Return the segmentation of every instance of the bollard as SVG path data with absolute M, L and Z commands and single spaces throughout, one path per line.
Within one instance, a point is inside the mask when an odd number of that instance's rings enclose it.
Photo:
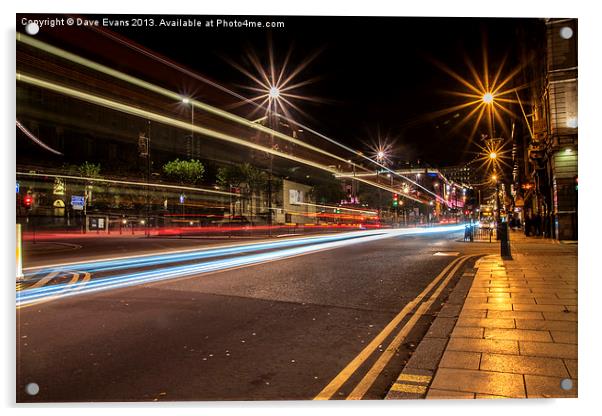
M 498 230 L 500 237 L 500 252 L 502 259 L 508 260 L 512 260 L 512 258 L 509 240 L 508 223 L 502 223 Z
M 19 281 L 25 278 L 22 271 L 22 254 L 21 231 L 21 224 L 16 224 L 16 280 Z

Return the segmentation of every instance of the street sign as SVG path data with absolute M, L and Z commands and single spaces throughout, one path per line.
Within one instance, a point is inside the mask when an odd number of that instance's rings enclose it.
M 85 200 L 84 196 L 72 196 L 71 199 L 71 204 L 74 210 L 83 210 L 85 204 Z
M 18 194 L 20 190 L 20 186 L 19 182 L 16 182 L 16 193 Z

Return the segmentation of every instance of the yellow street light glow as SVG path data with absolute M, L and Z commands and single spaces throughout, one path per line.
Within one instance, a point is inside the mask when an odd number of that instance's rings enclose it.
M 51 91 L 95 104 L 100 106 L 164 124 L 185 130 L 193 130 L 197 133 L 210 137 L 268 153 L 286 159 L 314 167 L 332 174 L 340 173 L 337 170 L 316 162 L 299 157 L 268 147 L 263 146 L 220 132 L 197 125 L 192 126 L 186 122 L 149 111 L 84 92 L 47 81 L 25 74 L 17 72 L 16 77 L 17 81 L 40 87 Z M 397 189 L 357 177 L 356 180 L 393 193 L 397 193 Z M 414 198 L 408 195 L 403 196 L 416 202 L 424 204 L 420 199 Z
M 483 71 L 479 73 L 469 58 L 466 58 L 466 63 L 472 78 L 465 78 L 457 72 L 443 63 L 433 59 L 434 64 L 461 84 L 461 90 L 447 91 L 450 95 L 466 98 L 466 102 L 432 113 L 433 118 L 457 112 L 463 109 L 471 109 L 454 127 L 455 132 L 470 120 L 475 121 L 468 136 L 471 144 L 482 120 L 487 121 L 490 137 L 494 137 L 494 123 L 497 122 L 507 136 L 511 135 L 505 118 L 503 117 L 504 113 L 514 118 L 519 118 L 511 108 L 510 104 L 520 104 L 518 100 L 512 99 L 509 95 L 514 94 L 523 89 L 528 88 L 528 84 L 509 86 L 511 82 L 522 70 L 528 63 L 527 59 L 509 72 L 504 78 L 502 74 L 506 61 L 506 57 L 497 65 L 497 69 L 494 74 L 490 74 L 488 55 L 485 43 L 482 47 L 483 63 Z
M 182 103 L 187 104 L 191 103 L 190 102 L 190 99 L 186 97 L 182 98 Z
M 493 174 L 495 175 L 491 175 L 493 176 L 491 177 L 493 181 L 497 181 L 497 175 Z
M 489 155 L 490 159 L 496 159 L 497 157 L 497 153 L 495 152 L 491 152 Z

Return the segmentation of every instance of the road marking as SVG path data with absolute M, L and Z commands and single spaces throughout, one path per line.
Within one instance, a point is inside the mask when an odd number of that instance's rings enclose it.
M 419 383 L 429 383 L 433 377 L 429 376 L 421 375 L 407 374 L 401 373 L 397 379 L 397 382 L 404 381 L 414 382 Z
M 54 295 L 50 297 L 41 299 L 38 301 L 21 305 L 17 305 L 15 309 L 20 309 L 25 308 L 31 306 L 37 306 L 41 304 L 49 302 L 56 299 L 66 292 L 69 291 L 76 291 L 81 289 L 91 278 L 91 274 L 86 272 L 67 272 L 73 276 L 64 289 Z M 81 275 L 84 276 L 78 285 L 78 281 Z
M 447 273 L 447 272 L 464 257 L 460 257 L 455 259 L 446 266 L 440 274 L 436 276 L 422 292 L 414 299 L 405 306 L 368 345 L 324 388 L 314 398 L 314 400 L 329 400 L 357 370 L 376 350 L 393 331 L 399 324 L 432 289 Z
M 32 289 L 43 286 L 51 280 L 57 275 L 58 275 L 59 271 L 55 271 L 48 274 L 44 277 L 31 286 L 30 289 Z
M 362 399 L 384 369 L 398 349 L 401 344 L 414 327 L 416 323 L 429 309 L 459 269 L 467 260 L 475 255 L 466 256 L 460 257 L 446 277 L 432 294 L 427 301 L 423 302 L 412 316 L 395 337 L 362 379 L 348 396 L 346 400 L 358 400 Z
M 393 391 L 405 393 L 411 393 L 422 394 L 426 393 L 427 386 L 414 385 L 408 384 L 394 383 L 390 390 Z
M 432 255 L 437 256 L 452 256 L 454 257 L 459 255 L 461 253 L 457 252 L 437 252 Z

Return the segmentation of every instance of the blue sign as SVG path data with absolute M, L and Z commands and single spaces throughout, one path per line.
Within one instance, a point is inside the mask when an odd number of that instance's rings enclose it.
M 20 185 L 19 182 L 16 182 L 16 193 L 19 193 L 20 189 Z
M 183 204 L 185 200 L 185 195 L 181 194 L 179 198 L 179 200 L 180 204 Z
M 83 207 L 85 203 L 85 199 L 84 196 L 72 196 L 71 199 L 71 205 L 75 206 L 79 206 Z

